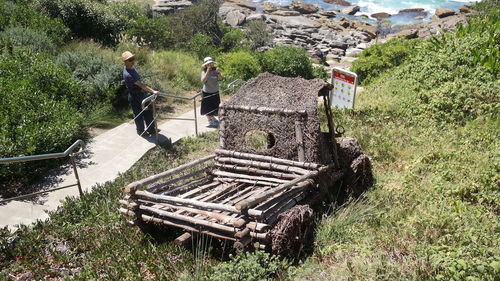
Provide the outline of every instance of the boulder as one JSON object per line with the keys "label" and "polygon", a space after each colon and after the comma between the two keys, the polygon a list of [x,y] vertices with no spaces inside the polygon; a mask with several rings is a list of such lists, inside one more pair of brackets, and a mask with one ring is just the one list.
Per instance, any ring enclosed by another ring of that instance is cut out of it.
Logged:
{"label": "boulder", "polygon": [[224,19],[228,16],[227,15],[229,12],[237,10],[238,9],[232,6],[223,5],[219,8],[218,15],[223,19]]}
{"label": "boulder", "polygon": [[346,50],[348,46],[347,43],[340,41],[331,41],[330,43],[329,41],[329,46],[332,48]]}
{"label": "boulder", "polygon": [[418,36],[418,30],[416,29],[406,29],[408,30],[403,30],[393,35],[396,37],[402,37],[406,39],[410,39],[417,38]]}
{"label": "boulder", "polygon": [[270,15],[266,17],[278,24],[285,26],[289,28],[297,28],[301,29],[308,28],[319,28],[320,24],[319,23],[304,16],[284,16],[274,15]]}
{"label": "boulder", "polygon": [[309,14],[316,13],[319,9],[320,8],[316,5],[305,3],[304,3],[299,0],[292,0],[292,4],[290,7],[290,8],[303,14]]}
{"label": "boulder", "polygon": [[442,18],[450,16],[455,15],[455,11],[451,9],[445,8],[437,8],[435,12],[435,16],[438,18]]}
{"label": "boulder", "polygon": [[407,9],[403,9],[398,12],[399,14],[406,13],[425,13],[425,9],[423,8],[411,8]]}
{"label": "boulder", "polygon": [[371,46],[371,44],[369,43],[361,43],[357,45],[356,48],[361,49],[365,49]]}
{"label": "boulder", "polygon": [[357,57],[342,57],[340,61],[342,63],[351,63],[358,59]]}
{"label": "boulder", "polygon": [[360,9],[360,7],[358,6],[352,6],[347,8],[346,8],[341,11],[343,14],[352,15],[356,14]]}
{"label": "boulder", "polygon": [[246,17],[246,22],[248,22],[256,20],[265,20],[265,16],[262,14],[252,14]]}
{"label": "boulder", "polygon": [[235,27],[241,25],[245,22],[246,18],[246,17],[243,13],[238,10],[234,10],[234,11],[229,12],[226,17],[226,22],[233,27]]}
{"label": "boulder", "polygon": [[263,10],[266,13],[271,13],[276,11],[279,10],[280,7],[272,3],[268,2],[265,2],[262,4]]}
{"label": "boulder", "polygon": [[348,2],[344,0],[324,0],[322,1],[329,4],[333,4],[341,6],[351,6],[351,3]]}
{"label": "boulder", "polygon": [[226,5],[235,6],[251,10],[252,11],[256,11],[257,7],[253,4],[249,2],[242,0],[226,0],[224,4],[222,5]]}
{"label": "boulder", "polygon": [[332,10],[328,11],[323,11],[319,13],[319,14],[328,18],[333,18],[337,16],[337,12],[336,12]]}
{"label": "boulder", "polygon": [[387,13],[383,12],[379,12],[381,13],[377,13],[371,14],[371,17],[376,19],[379,20],[391,17],[391,15]]}
{"label": "boulder", "polygon": [[467,5],[464,5],[460,7],[459,10],[462,13],[471,13],[472,11],[471,7]]}
{"label": "boulder", "polygon": [[331,48],[329,54],[330,55],[336,57],[336,58],[344,56],[345,52],[345,50],[337,48]]}
{"label": "boulder", "polygon": [[283,10],[280,10],[272,12],[273,15],[282,16],[299,16],[301,15],[300,12],[296,11]]}
{"label": "boulder", "polygon": [[363,51],[362,49],[354,48],[348,48],[345,53],[345,56],[350,57],[356,57]]}

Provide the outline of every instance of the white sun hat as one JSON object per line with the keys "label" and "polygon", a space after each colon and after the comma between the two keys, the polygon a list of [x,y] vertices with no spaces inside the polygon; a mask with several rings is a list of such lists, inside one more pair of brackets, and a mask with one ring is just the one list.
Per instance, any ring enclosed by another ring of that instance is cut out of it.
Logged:
{"label": "white sun hat", "polygon": [[205,58],[204,59],[204,63],[202,65],[203,67],[211,63],[215,63],[215,62],[211,57],[207,57]]}

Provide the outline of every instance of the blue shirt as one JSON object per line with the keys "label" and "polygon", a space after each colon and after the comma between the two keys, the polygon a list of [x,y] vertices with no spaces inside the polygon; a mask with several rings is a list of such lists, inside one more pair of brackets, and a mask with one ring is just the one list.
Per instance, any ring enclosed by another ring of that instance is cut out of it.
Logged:
{"label": "blue shirt", "polygon": [[134,84],[140,81],[141,79],[140,75],[136,70],[135,68],[129,69],[125,68],[124,66],[123,73],[123,78],[125,82],[126,87],[129,91],[131,94],[141,93],[142,89],[138,86]]}

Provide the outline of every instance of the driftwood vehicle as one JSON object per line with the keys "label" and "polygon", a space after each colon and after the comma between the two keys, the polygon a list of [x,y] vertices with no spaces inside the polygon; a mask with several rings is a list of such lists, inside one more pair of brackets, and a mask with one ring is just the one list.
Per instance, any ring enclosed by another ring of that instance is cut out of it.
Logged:
{"label": "driftwood vehicle", "polygon": [[[251,247],[269,250],[277,254],[286,254],[300,250],[312,229],[314,206],[339,196],[360,194],[372,181],[370,158],[363,154],[356,140],[348,138],[336,142],[340,134],[336,131],[330,110],[328,96],[331,85],[319,79],[286,78],[265,73],[245,83],[231,99],[220,106],[219,149],[215,150],[214,154],[132,183],[125,187],[127,195],[121,202],[120,212],[132,219],[128,222],[134,225],[150,224],[176,227],[188,231],[175,240],[179,241],[193,234],[204,234],[231,241],[236,249]],[[326,120],[323,133],[320,124],[320,111],[324,111]],[[324,104],[318,107],[318,101]]]}

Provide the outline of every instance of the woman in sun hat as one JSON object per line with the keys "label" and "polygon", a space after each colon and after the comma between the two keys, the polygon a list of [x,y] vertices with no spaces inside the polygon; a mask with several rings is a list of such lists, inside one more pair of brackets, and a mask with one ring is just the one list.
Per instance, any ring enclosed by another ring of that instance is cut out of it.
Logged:
{"label": "woman in sun hat", "polygon": [[218,121],[215,116],[218,115],[218,108],[220,103],[219,88],[219,81],[223,79],[220,69],[215,67],[215,61],[210,57],[205,57],[202,66],[203,70],[201,72],[201,80],[203,84],[202,94],[201,111],[201,115],[206,115],[209,122],[209,127],[218,127]]}
{"label": "woman in sun hat", "polygon": [[154,135],[156,126],[153,122],[153,116],[151,108],[142,112],[141,106],[142,100],[146,97],[144,91],[157,95],[159,94],[159,92],[142,83],[140,75],[134,67],[135,63],[135,55],[128,51],[122,52],[122,61],[124,62],[123,77],[128,94],[128,100],[132,108],[134,114],[137,134],[143,135],[146,128],[148,135]]}

